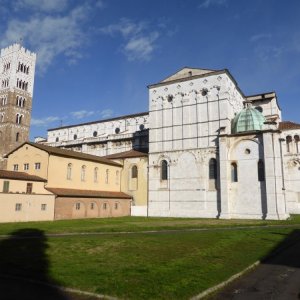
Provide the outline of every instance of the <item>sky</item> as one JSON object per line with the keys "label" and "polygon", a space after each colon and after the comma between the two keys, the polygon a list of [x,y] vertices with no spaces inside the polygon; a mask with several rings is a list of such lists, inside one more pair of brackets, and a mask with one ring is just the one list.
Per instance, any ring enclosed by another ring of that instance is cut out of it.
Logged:
{"label": "sky", "polygon": [[148,111],[148,92],[147,85],[158,82],[186,66],[207,69],[228,69],[245,95],[276,91],[283,119],[300,123],[300,0],[119,0],[0,0],[0,48],[6,47],[22,38],[23,46],[37,53],[37,63],[34,87],[31,129],[31,138],[48,135],[46,129]]}

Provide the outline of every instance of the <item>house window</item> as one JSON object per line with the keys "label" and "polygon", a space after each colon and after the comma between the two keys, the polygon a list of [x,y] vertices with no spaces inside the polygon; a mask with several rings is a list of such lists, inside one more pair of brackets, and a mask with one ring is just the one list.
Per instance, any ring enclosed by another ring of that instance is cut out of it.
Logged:
{"label": "house window", "polygon": [[105,182],[107,185],[109,182],[109,169],[106,169],[106,173]]}
{"label": "house window", "polygon": [[116,211],[118,208],[118,202],[115,202],[115,203],[114,207]]}
{"label": "house window", "polygon": [[216,180],[217,178],[217,162],[215,158],[211,158],[209,161],[209,179],[213,179]]}
{"label": "house window", "polygon": [[98,182],[98,169],[96,166],[94,169],[94,181],[95,183]]}
{"label": "house window", "polygon": [[259,160],[258,163],[258,181],[265,181],[265,177],[264,162],[261,160]]}
{"label": "house window", "polygon": [[95,203],[91,203],[90,205],[90,209],[93,210],[94,210],[95,206]]}
{"label": "house window", "polygon": [[67,180],[71,180],[72,176],[72,165],[70,162],[67,167]]}
{"label": "house window", "polygon": [[238,182],[238,173],[237,164],[235,163],[231,163],[231,182]]}
{"label": "house window", "polygon": [[13,166],[13,170],[16,171],[18,171],[18,164],[14,164]]}
{"label": "house window", "polygon": [[76,203],[75,205],[75,209],[78,210],[80,210],[80,203]]}
{"label": "house window", "polygon": [[39,162],[35,163],[35,168],[36,170],[40,170],[41,166],[41,164],[42,163]]}
{"label": "house window", "polygon": [[22,204],[20,203],[16,203],[15,207],[15,211],[21,211],[22,209]]}
{"label": "house window", "polygon": [[138,176],[138,171],[137,166],[133,166],[131,170],[131,178],[137,178]]}
{"label": "house window", "polygon": [[55,142],[59,142],[59,137],[56,137]]}
{"label": "house window", "polygon": [[44,211],[47,209],[47,204],[41,204],[41,210]]}
{"label": "house window", "polygon": [[103,203],[103,209],[106,210],[107,208],[107,203]]}
{"label": "house window", "polygon": [[11,182],[7,181],[4,181],[3,184],[3,193],[8,193],[9,191],[9,183]]}
{"label": "house window", "polygon": [[84,164],[81,168],[81,181],[85,181],[86,171],[86,167]]}
{"label": "house window", "polygon": [[291,152],[291,147],[292,137],[291,136],[287,136],[286,139],[287,152]]}
{"label": "house window", "polygon": [[33,185],[32,183],[27,183],[26,192],[27,194],[31,194],[32,193]]}
{"label": "house window", "polygon": [[168,164],[166,160],[162,160],[161,165],[161,180],[168,180]]}
{"label": "house window", "polygon": [[24,170],[29,170],[29,163],[25,163],[24,166]]}

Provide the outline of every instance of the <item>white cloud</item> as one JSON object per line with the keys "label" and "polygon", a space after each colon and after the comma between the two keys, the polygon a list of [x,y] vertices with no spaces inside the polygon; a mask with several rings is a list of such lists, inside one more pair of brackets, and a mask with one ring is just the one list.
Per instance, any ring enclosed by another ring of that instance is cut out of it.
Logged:
{"label": "white cloud", "polygon": [[159,33],[156,31],[150,31],[146,23],[142,22],[135,23],[130,20],[122,18],[119,23],[109,25],[100,29],[100,32],[106,34],[110,35],[113,37],[118,34],[121,35],[125,42],[122,46],[122,52],[127,56],[128,60],[139,60],[143,61],[150,60],[154,50],[156,46],[155,43],[159,36]]}
{"label": "white cloud", "polygon": [[77,119],[80,119],[85,118],[91,116],[95,114],[95,111],[91,111],[82,110],[78,111],[69,113],[73,116],[71,117],[73,117]]}
{"label": "white cloud", "polygon": [[273,36],[272,35],[268,33],[269,34],[262,33],[261,34],[257,34],[250,37],[250,42],[255,42],[262,39],[265,40],[265,39],[269,39]]}
{"label": "white cloud", "polygon": [[106,109],[100,112],[101,119],[102,117],[103,119],[112,117],[113,114],[113,110],[109,109]]}
{"label": "white cloud", "polygon": [[15,2],[14,7],[17,10],[25,9],[27,8],[39,11],[48,12],[57,12],[62,11],[66,8],[68,0],[19,0]]}
{"label": "white cloud", "polygon": [[47,117],[42,119],[38,119],[32,118],[31,121],[31,125],[34,126],[38,126],[47,127],[49,124],[60,120],[60,118],[59,117],[49,116],[51,117]]}
{"label": "white cloud", "polygon": [[227,4],[228,0],[205,0],[197,7],[202,8],[208,8],[212,6],[225,6]]}
{"label": "white cloud", "polygon": [[[57,55],[66,55],[68,63],[75,63],[82,57],[81,48],[87,39],[87,35],[84,26],[85,21],[87,20],[91,12],[92,7],[86,3],[76,7],[65,15],[51,15],[35,14],[25,21],[17,19],[10,19],[6,30],[1,38],[0,46],[5,47],[21,38],[25,41],[25,45],[37,53],[37,70],[42,73],[46,71]],[[30,0],[21,0],[24,1],[32,1],[33,4],[36,1]]]}

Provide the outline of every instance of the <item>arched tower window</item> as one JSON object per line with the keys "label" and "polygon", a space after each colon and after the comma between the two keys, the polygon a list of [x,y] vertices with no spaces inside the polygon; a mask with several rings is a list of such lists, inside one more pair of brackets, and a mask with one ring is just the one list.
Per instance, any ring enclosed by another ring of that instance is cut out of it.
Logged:
{"label": "arched tower window", "polygon": [[72,176],[72,165],[70,162],[67,167],[67,180],[71,180]]}
{"label": "arched tower window", "polygon": [[168,162],[166,160],[162,160],[161,163],[161,180],[168,180]]}
{"label": "arched tower window", "polygon": [[265,177],[264,162],[261,160],[259,160],[258,163],[258,181],[265,181]]}
{"label": "arched tower window", "polygon": [[286,139],[287,152],[291,152],[291,148],[292,138],[291,136],[287,136]]}
{"label": "arched tower window", "polygon": [[20,141],[19,140],[19,132],[17,132],[16,135],[16,142]]}
{"label": "arched tower window", "polygon": [[81,181],[85,181],[86,173],[86,167],[84,164],[81,168]]}
{"label": "arched tower window", "polygon": [[19,114],[17,114],[16,117],[16,122],[17,124],[21,124],[22,123],[22,119],[23,115]]}
{"label": "arched tower window", "polygon": [[209,179],[213,179],[216,180],[217,178],[217,162],[215,158],[211,158],[209,161]]}
{"label": "arched tower window", "polygon": [[299,135],[295,135],[294,137],[296,149],[296,152],[299,153]]}
{"label": "arched tower window", "polygon": [[134,165],[131,170],[131,178],[137,178],[138,176],[138,170],[137,166]]}
{"label": "arched tower window", "polygon": [[235,163],[231,163],[231,182],[238,182],[238,171],[237,164]]}

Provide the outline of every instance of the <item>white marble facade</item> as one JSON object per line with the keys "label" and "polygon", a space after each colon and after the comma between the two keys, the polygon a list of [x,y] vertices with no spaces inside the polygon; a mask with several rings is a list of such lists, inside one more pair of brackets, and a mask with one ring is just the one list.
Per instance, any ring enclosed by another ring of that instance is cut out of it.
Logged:
{"label": "white marble facade", "polygon": [[[228,70],[209,70],[184,68],[156,84],[149,85],[149,112],[101,121],[57,128],[49,130],[47,143],[53,146],[62,147],[102,156],[129,150],[133,148],[145,150],[149,150],[148,163],[148,216],[229,218],[270,219],[285,219],[292,213],[300,213],[300,146],[299,141],[300,125],[292,122],[282,122],[281,111],[274,92],[245,96]],[[244,101],[251,101],[253,107],[262,113],[265,119],[262,130],[233,133],[232,128],[232,121],[244,106]]]}

